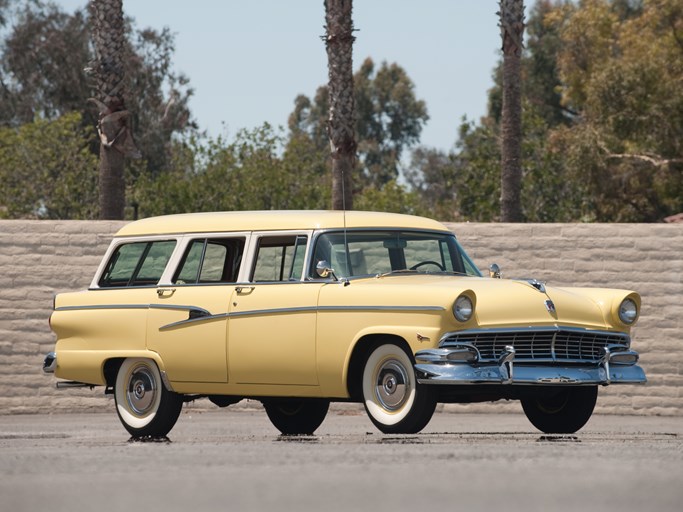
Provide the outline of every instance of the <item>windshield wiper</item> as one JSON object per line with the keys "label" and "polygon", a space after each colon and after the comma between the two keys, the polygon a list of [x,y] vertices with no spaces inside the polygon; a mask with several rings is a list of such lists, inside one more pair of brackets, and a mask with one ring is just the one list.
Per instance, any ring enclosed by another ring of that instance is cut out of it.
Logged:
{"label": "windshield wiper", "polygon": [[376,275],[377,279],[378,278],[384,277],[396,274],[424,274],[424,272],[421,272],[417,270],[407,269],[396,269],[398,270],[394,270]]}
{"label": "windshield wiper", "polygon": [[441,271],[442,270],[425,272],[417,270],[409,269],[399,269],[375,275],[378,278],[380,278],[392,275],[401,274],[410,274],[433,275],[450,275],[467,277],[471,275],[465,272],[453,271],[447,270]]}

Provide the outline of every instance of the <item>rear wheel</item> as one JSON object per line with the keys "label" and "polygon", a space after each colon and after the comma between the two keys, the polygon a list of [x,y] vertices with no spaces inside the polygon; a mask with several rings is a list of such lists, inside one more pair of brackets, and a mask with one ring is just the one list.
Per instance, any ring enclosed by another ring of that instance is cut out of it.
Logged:
{"label": "rear wheel", "polygon": [[412,358],[400,347],[392,342],[379,345],[371,351],[365,363],[362,378],[362,391],[365,408],[373,424],[384,433],[416,433],[423,429],[431,419],[436,406],[436,394],[434,389],[429,386],[417,383]]}
{"label": "rear wheel", "polygon": [[158,367],[153,360],[139,358],[130,358],[123,361],[118,371],[115,386],[115,399],[118,415],[123,425],[133,437],[143,437],[147,436],[158,437],[165,436],[174,426],[182,409],[183,401],[182,396],[167,390],[163,385]]}
{"label": "rear wheel", "polygon": [[576,432],[586,424],[592,415],[597,400],[598,390],[597,386],[589,386],[585,387],[567,387],[558,389],[556,393],[540,395],[521,399],[521,403],[526,416],[533,425],[544,433],[570,434]]}
{"label": "rear wheel", "polygon": [[321,425],[325,418],[330,404],[329,400],[319,399],[274,399],[264,401],[263,404],[267,414],[271,422],[282,434],[289,435],[313,434],[317,428]]}

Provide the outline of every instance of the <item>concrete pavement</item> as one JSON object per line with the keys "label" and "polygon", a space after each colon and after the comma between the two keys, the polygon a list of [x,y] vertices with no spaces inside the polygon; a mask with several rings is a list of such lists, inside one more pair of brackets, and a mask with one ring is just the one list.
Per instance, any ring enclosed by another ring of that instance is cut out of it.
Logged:
{"label": "concrete pavement", "polygon": [[253,511],[439,510],[583,510],[618,511],[630,510],[679,511],[683,502],[683,417],[594,416],[584,430],[573,436],[546,436],[535,430],[522,414],[436,414],[424,433],[408,436],[382,435],[364,415],[353,409],[332,411],[315,436],[282,437],[270,424],[263,411],[219,409],[208,413],[186,409],[166,442],[130,442],[112,407],[107,414],[0,415],[0,511],[15,512],[41,510],[102,512],[138,509],[171,511],[192,510]]}

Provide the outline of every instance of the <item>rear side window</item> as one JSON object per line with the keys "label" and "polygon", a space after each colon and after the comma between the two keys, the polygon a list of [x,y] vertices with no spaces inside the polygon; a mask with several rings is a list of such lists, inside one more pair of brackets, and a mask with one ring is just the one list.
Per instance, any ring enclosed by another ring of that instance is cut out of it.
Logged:
{"label": "rear side window", "polygon": [[154,241],[152,242],[136,242],[122,245],[117,248],[109,261],[99,282],[100,287],[152,286],[157,284],[175,248],[176,241]]}

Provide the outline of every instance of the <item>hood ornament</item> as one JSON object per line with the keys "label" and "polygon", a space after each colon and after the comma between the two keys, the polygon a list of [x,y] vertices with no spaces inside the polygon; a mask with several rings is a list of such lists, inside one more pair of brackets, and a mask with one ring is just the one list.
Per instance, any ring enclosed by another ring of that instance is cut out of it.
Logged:
{"label": "hood ornament", "polygon": [[542,282],[535,279],[527,279],[526,281],[532,286],[539,290],[542,293],[546,293],[545,283]]}

